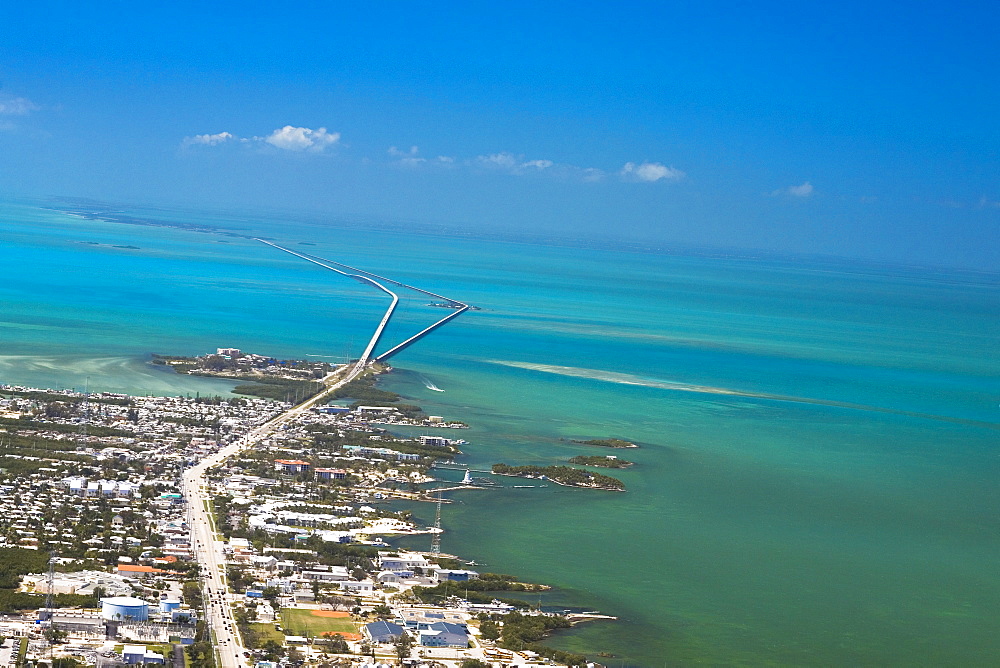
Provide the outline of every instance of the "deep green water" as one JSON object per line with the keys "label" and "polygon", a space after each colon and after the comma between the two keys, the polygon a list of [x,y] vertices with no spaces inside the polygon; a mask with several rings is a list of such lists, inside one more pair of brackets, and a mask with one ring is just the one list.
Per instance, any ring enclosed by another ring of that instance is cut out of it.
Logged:
{"label": "deep green water", "polygon": [[[1000,652],[1000,491],[1000,277],[988,275],[829,263],[656,255],[418,235],[185,212],[132,210],[131,215],[230,226],[480,305],[397,357],[386,384],[436,413],[468,421],[466,461],[479,469],[494,463],[557,463],[574,455],[604,452],[570,443],[570,439],[613,436],[638,441],[643,448],[620,453],[638,466],[616,474],[629,486],[624,495],[556,487],[465,492],[444,509],[444,548],[498,570],[559,586],[545,603],[593,608],[622,617],[620,622],[590,624],[552,641],[567,650],[615,652],[611,665],[995,666]],[[169,394],[226,392],[228,383],[172,376],[143,363],[149,352],[199,354],[224,345],[281,356],[338,358],[359,353],[386,304],[379,293],[244,238],[86,220],[23,203],[0,203],[0,303],[0,382]],[[443,314],[417,295],[404,296],[403,308],[387,337],[398,341]],[[431,507],[416,512],[430,522]]]}

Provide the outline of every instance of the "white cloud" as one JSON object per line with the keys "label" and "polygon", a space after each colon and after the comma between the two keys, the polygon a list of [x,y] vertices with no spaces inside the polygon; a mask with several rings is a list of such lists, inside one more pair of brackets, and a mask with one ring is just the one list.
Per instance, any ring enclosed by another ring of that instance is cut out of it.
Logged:
{"label": "white cloud", "polygon": [[477,157],[476,162],[481,165],[489,167],[511,170],[515,169],[518,165],[519,159],[511,153],[504,152],[484,156],[482,155]]}
{"label": "white cloud", "polygon": [[0,100],[0,114],[7,115],[17,115],[21,116],[26,115],[33,111],[37,111],[41,108],[26,98],[19,97],[5,100]]}
{"label": "white cloud", "polygon": [[771,197],[792,196],[790,197],[805,198],[810,197],[814,192],[814,186],[807,181],[800,185],[795,185],[773,191]]}
{"label": "white cloud", "polygon": [[508,152],[500,152],[494,154],[478,156],[472,163],[488,168],[501,170],[516,175],[541,172],[550,169],[557,164],[552,161],[545,159],[524,160],[522,156],[517,156]]}
{"label": "white cloud", "polygon": [[389,155],[397,158],[396,164],[407,166],[416,166],[428,161],[424,158],[419,156],[419,150],[417,146],[411,146],[407,152],[399,149],[395,146],[391,146],[388,151]]}
{"label": "white cloud", "polygon": [[979,208],[983,209],[988,208],[1000,208],[1000,201],[996,201],[988,199],[984,194],[980,199],[978,203]]}
{"label": "white cloud", "polygon": [[214,146],[229,141],[237,139],[233,134],[224,131],[216,134],[204,134],[187,137],[183,140],[183,145],[205,145]]}
{"label": "white cloud", "polygon": [[523,156],[506,151],[480,155],[470,159],[457,158],[453,156],[440,155],[432,159],[421,157],[418,146],[411,146],[407,149],[391,145],[386,152],[391,157],[390,164],[408,166],[426,165],[441,168],[466,169],[503,173],[516,176],[528,176],[545,174],[548,178],[593,182],[603,180],[606,176],[605,171],[595,168],[583,168],[546,159],[527,159]]}
{"label": "white cloud", "polygon": [[262,140],[282,150],[319,152],[339,142],[341,133],[328,133],[324,127],[314,130],[309,128],[287,125],[282,128],[276,130]]}
{"label": "white cloud", "polygon": [[786,191],[791,195],[797,197],[807,197],[813,194],[814,188],[808,181],[800,185],[796,186],[790,186]]}
{"label": "white cloud", "polygon": [[320,152],[330,146],[337,144],[340,139],[340,133],[329,133],[326,128],[312,129],[287,125],[282,128],[274,130],[271,134],[266,136],[240,137],[226,131],[213,134],[202,134],[186,137],[182,142],[182,146],[216,146],[232,142],[237,142],[243,144],[257,144],[266,143],[283,150],[298,151]]}
{"label": "white cloud", "polygon": [[638,164],[631,162],[627,162],[619,172],[623,179],[651,183],[662,180],[673,181],[679,180],[686,176],[684,172],[673,167],[669,167],[660,163],[650,162],[645,162]]}
{"label": "white cloud", "polygon": [[418,147],[414,145],[410,147],[408,151],[401,150],[395,146],[391,146],[388,150],[388,155],[395,157],[414,157],[418,155],[419,151]]}
{"label": "white cloud", "polygon": [[521,167],[528,168],[534,168],[539,170],[543,170],[552,167],[554,163],[550,160],[533,160],[522,163]]}

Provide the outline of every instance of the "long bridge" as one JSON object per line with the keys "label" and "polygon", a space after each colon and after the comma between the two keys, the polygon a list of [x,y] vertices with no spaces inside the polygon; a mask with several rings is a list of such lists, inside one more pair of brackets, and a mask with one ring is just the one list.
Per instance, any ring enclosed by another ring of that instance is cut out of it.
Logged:
{"label": "long bridge", "polygon": [[[213,631],[218,664],[222,668],[246,668],[249,664],[247,650],[227,598],[228,586],[224,568],[226,561],[222,543],[218,538],[208,509],[209,491],[205,475],[208,470],[243,450],[252,448],[272,433],[326,399],[331,394],[360,375],[372,360],[373,353],[399,301],[399,296],[382,283],[388,283],[437,297],[457,306],[457,310],[374,359],[380,362],[422,337],[469,308],[466,304],[380,276],[322,258],[299,253],[262,239],[255,240],[329,270],[379,289],[391,297],[391,302],[380,321],[362,355],[353,366],[337,369],[324,378],[324,390],[253,429],[244,436],[201,461],[183,473],[181,487],[188,502],[188,519],[195,548],[194,552],[201,568],[206,620]],[[449,489],[466,489],[470,487],[460,485]]]}
{"label": "long bridge", "polygon": [[318,256],[296,252],[264,239],[254,238],[255,240],[339,274],[373,286],[391,296],[392,301],[356,366],[359,370],[367,365],[375,348],[399,301],[398,295],[385,287],[382,283],[387,283],[434,297],[443,300],[454,307],[456,310],[374,358],[374,362],[382,362],[471,308],[468,304],[370,272]]}

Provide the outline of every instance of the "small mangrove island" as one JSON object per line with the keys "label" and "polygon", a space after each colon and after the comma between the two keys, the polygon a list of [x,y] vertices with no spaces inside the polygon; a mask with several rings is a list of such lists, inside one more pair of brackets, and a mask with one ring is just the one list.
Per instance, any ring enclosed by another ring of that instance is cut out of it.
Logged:
{"label": "small mangrove island", "polygon": [[620,459],[614,456],[586,456],[582,455],[573,457],[568,460],[571,464],[618,469],[632,467],[634,463],[626,460]]}
{"label": "small mangrove island", "polygon": [[635,448],[640,447],[636,444],[625,440],[614,438],[609,438],[605,439],[573,440],[572,443],[595,446],[613,448]]}
{"label": "small mangrove island", "polygon": [[616,491],[625,491],[625,485],[618,479],[598,473],[566,466],[539,466],[535,465],[513,466],[502,463],[492,465],[492,473],[498,475],[549,480],[556,484],[572,487],[578,487]]}

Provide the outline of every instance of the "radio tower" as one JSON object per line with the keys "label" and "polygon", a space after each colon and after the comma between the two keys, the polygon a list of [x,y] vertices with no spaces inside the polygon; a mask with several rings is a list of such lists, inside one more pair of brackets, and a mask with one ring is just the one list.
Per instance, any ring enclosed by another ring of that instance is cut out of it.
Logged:
{"label": "radio tower", "polygon": [[47,592],[45,604],[45,613],[41,616],[46,620],[51,620],[53,613],[53,601],[54,579],[54,569],[57,552],[54,550],[50,552],[48,577],[47,578]]}
{"label": "radio tower", "polygon": [[442,498],[440,490],[437,495],[435,522],[435,530],[433,534],[431,546],[431,553],[437,555],[441,553],[441,520]]}

